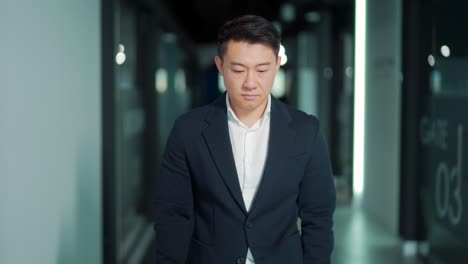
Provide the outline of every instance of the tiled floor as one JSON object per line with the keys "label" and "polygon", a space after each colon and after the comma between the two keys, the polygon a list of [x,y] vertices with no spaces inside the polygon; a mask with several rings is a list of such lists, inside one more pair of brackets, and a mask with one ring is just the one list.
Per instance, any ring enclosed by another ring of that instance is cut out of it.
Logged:
{"label": "tiled floor", "polygon": [[356,207],[348,206],[341,206],[337,208],[335,215],[335,248],[332,257],[332,264],[419,264],[418,260],[413,257],[403,257],[401,243],[395,235],[390,234],[381,228],[365,215],[362,210]]}

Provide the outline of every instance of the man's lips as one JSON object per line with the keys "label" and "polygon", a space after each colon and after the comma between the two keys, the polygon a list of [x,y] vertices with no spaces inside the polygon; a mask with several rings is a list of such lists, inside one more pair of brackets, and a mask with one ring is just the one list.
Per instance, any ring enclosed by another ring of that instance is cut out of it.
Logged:
{"label": "man's lips", "polygon": [[255,100],[258,96],[259,95],[244,94],[240,95],[246,100]]}

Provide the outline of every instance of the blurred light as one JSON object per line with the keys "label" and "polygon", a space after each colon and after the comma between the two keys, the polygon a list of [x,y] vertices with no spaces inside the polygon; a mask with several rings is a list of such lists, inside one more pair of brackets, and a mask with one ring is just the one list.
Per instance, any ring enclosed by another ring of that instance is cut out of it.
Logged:
{"label": "blurred light", "polygon": [[115,60],[118,65],[122,65],[125,61],[126,60],[125,49],[124,45],[120,44],[119,43],[118,53],[116,55]]}
{"label": "blurred light", "polygon": [[433,55],[429,55],[428,58],[428,62],[431,67],[433,67],[435,64],[435,59]]}
{"label": "blurred light", "polygon": [[353,76],[353,68],[351,66],[347,66],[349,67],[346,67],[345,72],[345,74],[348,78],[352,78]]}
{"label": "blurred light", "polygon": [[353,168],[353,189],[354,193],[357,198],[361,197],[364,187],[365,150],[365,113],[366,91],[366,86],[365,82],[366,78],[366,26],[367,0],[356,0],[355,5],[355,32],[356,36],[355,41],[355,76],[354,85],[355,89],[354,104],[354,125]]}
{"label": "blurred light", "polygon": [[416,256],[418,253],[418,242],[413,240],[414,241],[405,241],[403,244],[403,254],[405,257],[409,257]]}
{"label": "blurred light", "polygon": [[447,45],[443,45],[441,48],[441,52],[444,57],[449,57],[451,52],[449,47]]}
{"label": "blurred light", "polygon": [[164,93],[167,91],[168,85],[168,75],[167,71],[163,68],[161,68],[157,70],[155,76],[155,84],[156,90],[160,93]]}
{"label": "blurred light", "polygon": [[286,64],[288,60],[284,46],[281,43],[280,48],[278,55],[279,57],[280,55],[281,59],[280,65],[282,66]]}
{"label": "blurred light", "polygon": [[122,65],[125,61],[126,60],[126,56],[125,53],[121,52],[119,52],[118,54],[117,52],[116,59],[115,57],[116,62],[118,65]]}
{"label": "blurred light", "polygon": [[218,75],[218,88],[221,93],[224,93],[226,90],[224,83],[224,79],[223,77],[219,72]]}
{"label": "blurred light", "polygon": [[284,71],[283,69],[279,69],[277,74],[276,74],[275,78],[271,91],[271,93],[274,97],[279,98],[285,96],[286,92],[285,72]]}
{"label": "blurred light", "polygon": [[430,246],[429,242],[425,241],[420,241],[418,244],[418,251],[420,255],[424,257],[428,257],[430,252]]}
{"label": "blurred light", "polygon": [[164,42],[172,43],[176,41],[176,35],[175,33],[167,32],[161,35],[163,36],[161,37]]}
{"label": "blurred light", "polygon": [[186,79],[185,72],[183,69],[179,69],[176,71],[175,78],[175,88],[176,92],[183,93],[186,91]]}
{"label": "blurred light", "polygon": [[296,16],[295,8],[293,4],[287,3],[285,4],[283,4],[280,8],[280,12],[282,20],[286,22],[291,22],[295,20]]}
{"label": "blurred light", "polygon": [[430,75],[430,88],[433,94],[437,94],[441,92],[442,88],[442,75],[440,71],[434,70],[433,70]]}
{"label": "blurred light", "polygon": [[319,12],[315,11],[311,11],[306,13],[305,13],[304,17],[306,21],[307,21],[311,23],[316,23],[320,21],[321,17]]}
{"label": "blurred light", "polygon": [[288,58],[286,54],[285,54],[281,56],[281,64],[280,62],[281,66],[282,66],[286,64],[288,60]]}
{"label": "blurred light", "polygon": [[273,24],[280,34],[281,36],[282,32],[282,26],[280,22],[276,21],[274,21]]}
{"label": "blurred light", "polygon": [[333,77],[333,69],[330,67],[326,67],[325,69],[324,67],[323,74],[324,78],[328,80],[331,80]]}

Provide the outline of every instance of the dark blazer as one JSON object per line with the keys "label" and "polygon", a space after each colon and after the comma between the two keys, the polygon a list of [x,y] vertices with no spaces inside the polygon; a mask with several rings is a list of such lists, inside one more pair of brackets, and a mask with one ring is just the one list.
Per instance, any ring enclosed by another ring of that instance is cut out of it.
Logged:
{"label": "dark blazer", "polygon": [[[224,94],[211,104],[188,112],[177,119],[168,140],[161,166],[161,171],[156,180],[155,204],[156,264],[244,264],[248,246],[257,264],[295,264],[330,263],[330,255],[334,244],[332,227],[333,223],[332,219],[335,206],[335,189],[327,149],[316,118],[293,108],[272,97],[269,145],[264,173],[250,210],[247,213],[243,200],[230,141]],[[301,232],[298,231],[297,218],[301,218]]]}

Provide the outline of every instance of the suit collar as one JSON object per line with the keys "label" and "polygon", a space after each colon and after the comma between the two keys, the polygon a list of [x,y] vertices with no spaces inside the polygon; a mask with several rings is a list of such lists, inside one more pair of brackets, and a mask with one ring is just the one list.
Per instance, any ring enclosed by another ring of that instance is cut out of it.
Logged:
{"label": "suit collar", "polygon": [[[227,101],[226,103],[227,97],[227,92],[225,92],[211,103],[211,109],[205,117],[205,121],[209,124],[216,120],[212,119],[217,117],[217,115],[222,114],[226,115],[228,110]],[[275,98],[270,95],[269,102],[267,107],[267,111],[271,114],[279,115],[277,117],[286,123],[289,123],[292,119],[286,107],[282,102]]]}

